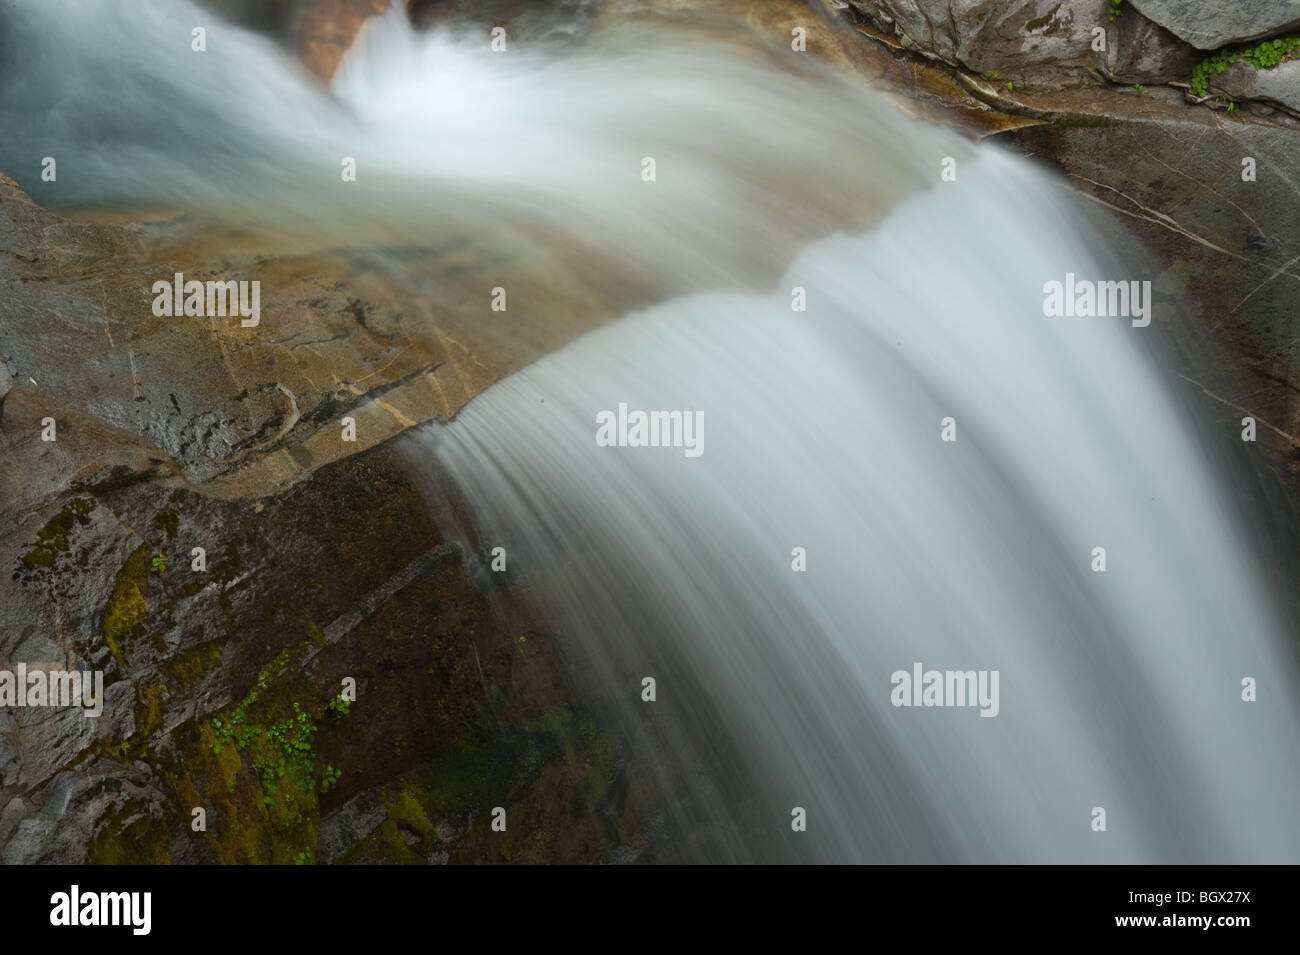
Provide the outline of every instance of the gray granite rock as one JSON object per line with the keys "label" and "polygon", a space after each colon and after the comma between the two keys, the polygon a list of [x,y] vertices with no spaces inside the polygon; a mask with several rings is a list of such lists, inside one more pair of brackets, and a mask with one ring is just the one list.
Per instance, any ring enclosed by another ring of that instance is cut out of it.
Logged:
{"label": "gray granite rock", "polygon": [[1106,23],[1108,6],[1105,0],[904,0],[851,0],[853,8],[896,37],[902,47],[978,72],[1046,63],[1085,65],[1091,61],[1092,28]]}
{"label": "gray granite rock", "polygon": [[1274,36],[1300,26],[1300,0],[1126,0],[1129,4],[1144,16],[1201,50],[1214,50],[1226,45]]}
{"label": "gray granite rock", "polygon": [[1289,60],[1276,67],[1262,70],[1240,63],[1229,65],[1224,72],[1211,78],[1210,92],[1220,92],[1233,99],[1266,102],[1300,116],[1300,60]]}

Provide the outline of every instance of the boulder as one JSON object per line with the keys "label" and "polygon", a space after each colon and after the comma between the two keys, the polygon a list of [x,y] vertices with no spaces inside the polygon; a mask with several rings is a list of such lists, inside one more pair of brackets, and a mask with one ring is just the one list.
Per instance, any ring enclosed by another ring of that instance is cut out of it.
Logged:
{"label": "boulder", "polygon": [[1300,117],[1300,60],[1288,60],[1275,67],[1267,69],[1257,69],[1247,64],[1237,63],[1228,65],[1223,73],[1211,77],[1210,88],[1212,93],[1220,92],[1232,99],[1264,102],[1280,107]]}
{"label": "boulder", "polygon": [[976,72],[1011,69],[1041,64],[1064,64],[1085,66],[1091,63],[1092,28],[1106,24],[1108,5],[1106,0],[947,0],[850,0],[851,6],[887,34],[891,34],[902,47]]}
{"label": "boulder", "polygon": [[1300,0],[1128,0],[1128,4],[1144,16],[1200,50],[1214,50],[1227,45],[1274,36],[1300,26]]}
{"label": "boulder", "polygon": [[1196,64],[1202,58],[1200,53],[1164,28],[1141,16],[1129,11],[1107,24],[1107,49],[1099,58],[1100,69],[1107,79],[1117,83],[1153,85],[1170,82],[1186,82]]}

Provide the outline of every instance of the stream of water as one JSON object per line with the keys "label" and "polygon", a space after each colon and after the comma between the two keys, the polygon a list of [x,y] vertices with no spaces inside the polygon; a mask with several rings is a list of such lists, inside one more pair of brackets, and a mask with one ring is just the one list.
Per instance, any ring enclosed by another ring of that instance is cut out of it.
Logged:
{"label": "stream of water", "polygon": [[[9,89],[0,166],[38,195],[40,156],[59,155],[61,184],[50,203],[190,206],[265,219],[359,245],[418,241],[447,217],[582,235],[674,292],[560,349],[479,395],[448,426],[425,426],[406,446],[440,514],[453,494],[468,505],[462,536],[505,548],[514,571],[538,581],[524,596],[588,665],[595,691],[624,707],[626,721],[655,719],[662,744],[645,748],[674,827],[716,834],[694,858],[842,861],[1079,862],[1300,862],[1297,684],[1248,529],[1230,520],[1222,478],[1148,354],[1128,318],[1045,317],[1043,283],[1073,274],[1088,279],[1143,280],[1140,263],[1114,259],[1062,189],[1028,162],[906,119],[874,93],[794,58],[677,26],[602,24],[586,41],[494,55],[481,35],[414,33],[396,11],[371,22],[328,93],[298,74],[284,52],[181,1],[160,7],[67,0],[6,11]],[[699,428],[646,448],[601,440],[601,422],[622,412],[676,411]],[[898,687],[920,669],[982,673],[983,704],[927,706]],[[208,54],[190,51],[190,26],[208,23]],[[340,156],[358,160],[358,182],[339,187]],[[1258,680],[1258,702],[1243,702],[1243,678]],[[956,159],[956,182],[940,179],[943,157]],[[644,678],[656,679],[656,701],[642,700]]]}

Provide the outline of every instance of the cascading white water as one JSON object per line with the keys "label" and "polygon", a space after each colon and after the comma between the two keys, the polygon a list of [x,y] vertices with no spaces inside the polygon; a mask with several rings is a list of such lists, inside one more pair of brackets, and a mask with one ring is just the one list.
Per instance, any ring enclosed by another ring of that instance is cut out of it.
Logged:
{"label": "cascading white water", "polygon": [[[1240,531],[1223,516],[1220,487],[1134,337],[1155,332],[1116,318],[1044,318],[1042,283],[1066,273],[1130,277],[1090,252],[1088,231],[1054,184],[1023,162],[990,150],[862,235],[829,237],[806,248],[770,294],[686,296],[627,317],[530,366],[473,401],[449,427],[427,429],[420,443],[468,499],[484,546],[506,546],[529,568],[556,567],[532,599],[560,610],[561,635],[605,663],[610,689],[639,707],[640,678],[658,675],[660,700],[686,691],[660,670],[687,673],[745,760],[730,767],[787,837],[778,857],[855,861],[1114,862],[1297,861],[1297,713],[1277,624]],[[679,447],[598,447],[595,416],[623,401],[632,409],[695,409],[704,412],[704,454],[690,458]],[[891,673],[925,668],[1000,671],[1000,711],[991,719],[972,709],[891,706]],[[1251,675],[1268,687],[1268,702],[1243,703],[1240,680]],[[794,806],[807,809],[808,832],[788,833]],[[808,311],[792,312],[788,288],[807,288]],[[940,441],[941,418],[955,418],[957,442]],[[792,571],[792,547],[807,548],[807,572]],[[1108,570],[1092,572],[1093,547],[1106,547]],[[1091,830],[1093,807],[1106,809],[1107,832]]]}
{"label": "cascading white water", "polygon": [[[286,64],[282,53],[182,0],[24,2],[0,10],[5,67],[0,166],[45,203],[182,205],[331,242],[374,248],[427,241],[447,222],[542,234],[579,258],[596,245],[673,297],[577,341],[482,394],[449,427],[427,429],[410,448],[440,502],[450,483],[472,506],[464,536],[507,547],[539,611],[555,616],[610,697],[627,701],[629,721],[661,721],[667,743],[638,753],[656,764],[679,829],[719,832],[707,857],[907,861],[1299,861],[1296,683],[1246,535],[1222,514],[1220,488],[1187,423],[1136,343],[1159,329],[1132,329],[1124,319],[1044,318],[1041,285],[1071,272],[1085,278],[1143,278],[1132,264],[1110,260],[1054,185],[1025,163],[918,125],[810,61],[643,22],[606,24],[573,50],[490,52],[482,35],[413,35],[397,11],[370,25],[328,96]],[[999,712],[892,707],[890,675],[919,661],[928,669],[1000,671]],[[596,446],[596,413],[618,407],[704,412],[704,452]],[[41,156],[60,159],[58,187],[39,181]],[[339,157],[358,159],[358,182],[340,184]],[[208,53],[189,50],[190,28],[208,27]],[[659,678],[658,701],[641,703],[640,679]],[[1259,680],[1260,702],[1242,703],[1240,680]],[[944,156],[957,159],[957,182],[937,181]],[[807,809],[808,832],[789,831],[793,806]],[[940,441],[940,419],[955,418],[957,442]],[[1107,832],[1091,831],[1092,807],[1106,808]],[[791,570],[793,547],[807,549],[807,572]],[[1090,570],[1096,546],[1107,548],[1107,572]],[[807,311],[791,311],[794,286],[807,290]],[[645,156],[657,158],[657,181],[640,178]]]}

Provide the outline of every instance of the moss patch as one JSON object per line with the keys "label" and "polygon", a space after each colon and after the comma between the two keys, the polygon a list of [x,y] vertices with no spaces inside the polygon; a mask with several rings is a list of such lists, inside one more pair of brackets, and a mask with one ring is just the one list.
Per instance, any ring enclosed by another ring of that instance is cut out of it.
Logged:
{"label": "moss patch", "polygon": [[102,630],[105,641],[119,665],[126,665],[120,647],[125,638],[136,636],[143,632],[143,623],[148,615],[148,605],[146,599],[148,575],[152,568],[152,558],[149,546],[143,543],[129,557],[116,576],[115,583],[102,619]]}
{"label": "moss patch", "polygon": [[58,513],[37,532],[36,540],[29,551],[20,558],[20,569],[14,575],[15,579],[31,580],[41,571],[54,572],[57,568],[61,559],[70,553],[70,535],[75,526],[89,523],[89,514],[96,508],[96,502],[90,498],[75,498],[67,503]]}
{"label": "moss patch", "polygon": [[295,653],[285,650],[260,670],[251,692],[224,715],[211,718],[205,729],[210,754],[229,761],[231,752],[241,768],[246,765],[257,783],[271,841],[273,863],[313,863],[319,814],[318,798],[336,783],[341,773],[315,753],[316,716],[298,703],[271,689],[312,645],[309,638],[298,646]]}
{"label": "moss patch", "polygon": [[[108,813],[88,847],[87,860],[90,864],[105,865],[140,864],[157,865],[170,863],[166,822],[149,814],[143,804],[137,801],[130,801]],[[139,816],[124,827],[125,820]]]}
{"label": "moss patch", "polygon": [[191,687],[207,673],[221,665],[223,656],[224,639],[217,639],[206,645],[194,648],[163,663],[159,669],[159,674],[168,686],[182,688]]}

